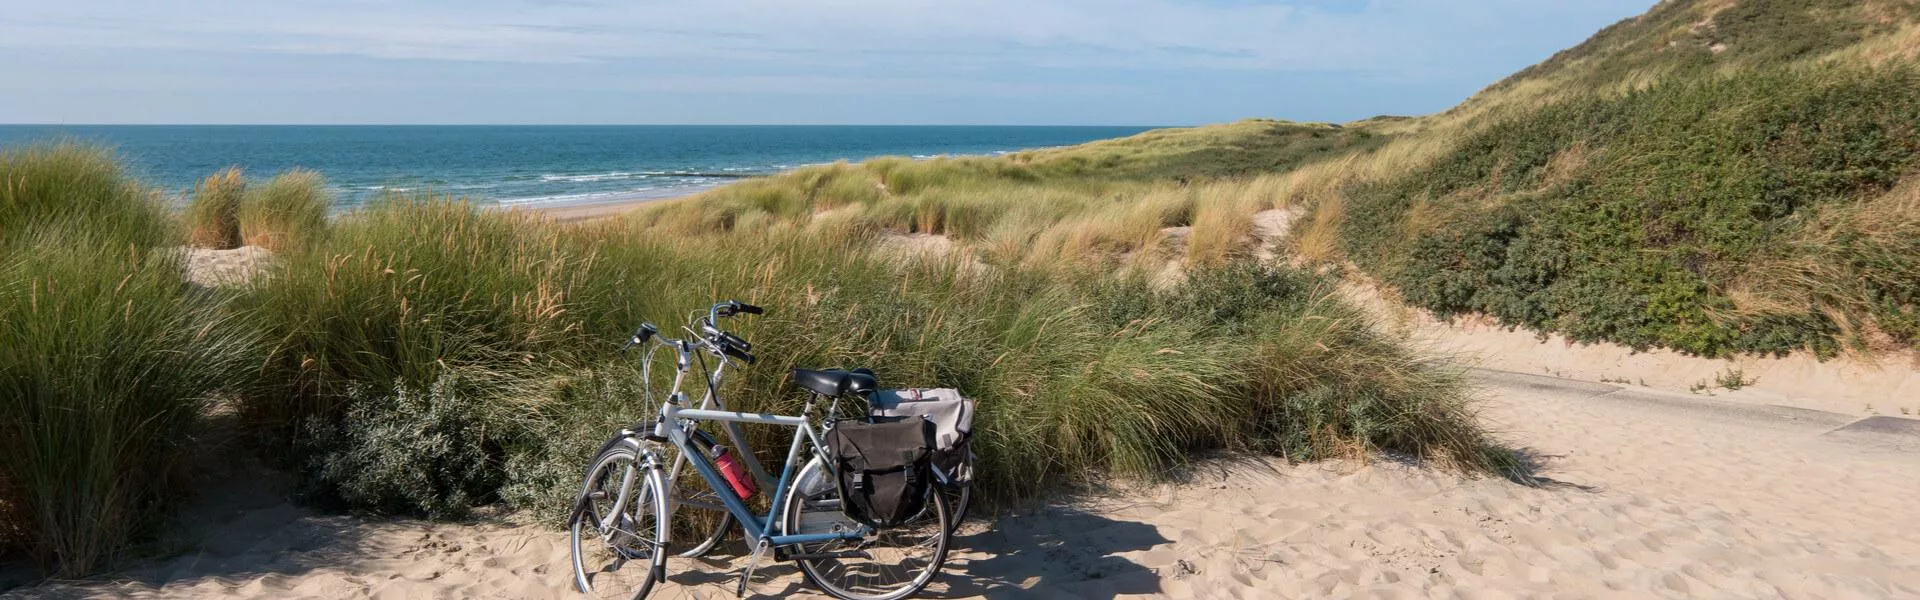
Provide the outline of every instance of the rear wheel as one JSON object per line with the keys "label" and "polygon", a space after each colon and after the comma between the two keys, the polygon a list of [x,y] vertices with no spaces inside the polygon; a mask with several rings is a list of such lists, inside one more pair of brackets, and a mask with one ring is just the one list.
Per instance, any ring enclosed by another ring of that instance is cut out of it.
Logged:
{"label": "rear wheel", "polygon": [[[928,490],[929,509],[913,522],[866,535],[862,538],[793,546],[792,553],[816,555],[833,554],[837,556],[796,560],[808,581],[828,594],[847,600],[894,600],[912,596],[930,584],[943,565],[948,550],[951,518],[946,494]],[[855,531],[863,526],[841,513],[839,492],[824,462],[815,458],[800,473],[786,493],[788,497],[782,523],[787,534]]]}
{"label": "rear wheel", "polygon": [[[593,462],[568,522],[576,589],[594,598],[644,598],[664,576],[666,555],[659,551],[668,542],[667,519],[663,479],[657,467],[628,447],[616,446],[605,451]],[[618,500],[623,492],[628,496],[624,506],[617,509]]]}

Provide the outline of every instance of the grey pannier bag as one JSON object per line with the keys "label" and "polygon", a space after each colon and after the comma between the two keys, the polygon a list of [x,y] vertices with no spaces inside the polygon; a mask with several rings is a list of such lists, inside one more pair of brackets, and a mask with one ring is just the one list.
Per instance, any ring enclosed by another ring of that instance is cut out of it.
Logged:
{"label": "grey pannier bag", "polygon": [[932,462],[953,485],[966,485],[972,481],[971,463],[968,459],[974,413],[974,402],[965,398],[956,389],[942,388],[918,389],[877,390],[869,400],[872,417],[922,417],[933,423],[935,440]]}
{"label": "grey pannier bag", "polygon": [[842,510],[848,517],[877,529],[900,525],[924,511],[932,478],[930,471],[932,425],[923,418],[878,419],[873,422],[854,420],[836,421],[826,434],[826,444],[834,464]]}

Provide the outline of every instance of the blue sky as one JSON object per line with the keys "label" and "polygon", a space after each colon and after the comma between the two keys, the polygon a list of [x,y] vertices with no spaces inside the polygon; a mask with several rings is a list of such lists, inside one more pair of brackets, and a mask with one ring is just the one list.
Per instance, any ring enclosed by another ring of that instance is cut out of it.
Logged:
{"label": "blue sky", "polygon": [[1197,124],[1256,116],[1341,122],[1379,114],[1420,114],[1443,110],[1490,83],[1648,8],[1652,0],[970,0],[685,0],[676,2],[563,0],[47,1],[0,0],[0,123],[812,123],[845,124]]}

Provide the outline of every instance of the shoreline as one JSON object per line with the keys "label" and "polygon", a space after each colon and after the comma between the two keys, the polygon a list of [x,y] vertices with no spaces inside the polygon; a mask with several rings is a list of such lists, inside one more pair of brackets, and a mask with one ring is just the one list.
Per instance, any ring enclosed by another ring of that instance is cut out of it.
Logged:
{"label": "shoreline", "polygon": [[537,206],[496,205],[500,210],[513,211],[525,211],[548,217],[558,222],[570,223],[612,217],[634,210],[643,205],[687,198],[714,188],[708,188],[687,194],[664,197],[631,198],[612,201],[583,204],[568,204]]}

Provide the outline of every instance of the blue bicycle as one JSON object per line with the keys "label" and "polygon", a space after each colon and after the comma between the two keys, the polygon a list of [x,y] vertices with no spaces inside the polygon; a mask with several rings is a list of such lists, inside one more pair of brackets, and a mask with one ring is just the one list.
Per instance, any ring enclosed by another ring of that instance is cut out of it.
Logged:
{"label": "blue bicycle", "polygon": [[[626,428],[604,445],[592,462],[568,521],[576,588],[595,597],[643,598],[666,578],[666,562],[675,547],[672,536],[675,512],[688,506],[725,512],[717,533],[724,534],[732,521],[740,524],[751,551],[735,592],[743,595],[756,567],[770,552],[774,561],[796,561],[808,582],[831,595],[848,600],[893,600],[918,594],[938,575],[947,554],[952,522],[947,494],[928,493],[925,515],[900,526],[876,529],[848,517],[842,509],[839,489],[822,444],[824,432],[814,426],[814,410],[825,401],[827,415],[837,414],[840,399],[874,384],[870,376],[846,371],[796,371],[795,383],[810,393],[801,415],[754,413],[693,408],[681,385],[693,362],[711,356],[718,364],[705,379],[709,401],[721,375],[732,362],[754,363],[748,342],[718,327],[721,319],[741,314],[761,314],[761,308],[729,300],[717,304],[688,324],[686,339],[666,339],[653,324],[643,325],[628,341],[627,348],[652,343],[676,353],[672,388],[653,422]],[[739,446],[738,423],[793,427],[795,431],[765,515],[757,514],[748,506],[758,479],[739,463],[752,461],[751,452],[717,453],[712,438],[698,430],[700,422],[723,423]],[[695,503],[676,491],[677,471],[682,464],[690,466],[706,486],[703,496],[718,503]],[[720,537],[713,534],[682,555],[702,553]]]}

